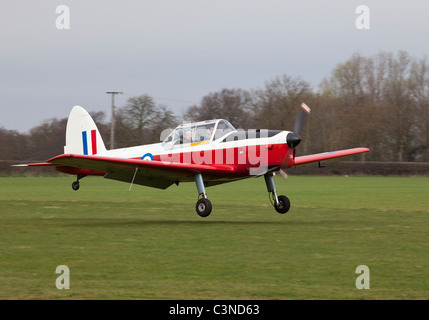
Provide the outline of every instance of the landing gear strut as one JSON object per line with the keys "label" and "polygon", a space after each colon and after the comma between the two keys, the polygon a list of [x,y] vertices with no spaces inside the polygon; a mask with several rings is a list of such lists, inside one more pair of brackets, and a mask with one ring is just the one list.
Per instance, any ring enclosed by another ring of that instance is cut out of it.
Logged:
{"label": "landing gear strut", "polygon": [[72,183],[72,189],[76,191],[78,190],[80,186],[79,181],[81,179],[85,177],[87,175],[77,175],[77,180]]}
{"label": "landing gear strut", "polygon": [[289,211],[290,207],[290,203],[289,199],[285,196],[283,195],[277,196],[276,190],[273,179],[273,174],[271,173],[265,173],[264,176],[268,192],[271,193],[270,197],[271,195],[270,201],[272,198],[272,203],[275,209],[278,213],[283,214]]}
{"label": "landing gear strut", "polygon": [[211,201],[207,199],[207,195],[206,195],[204,183],[201,174],[198,174],[194,176],[194,177],[197,187],[198,193],[202,198],[199,199],[196,204],[196,211],[198,215],[202,217],[206,217],[209,216],[212,210],[212,206]]}

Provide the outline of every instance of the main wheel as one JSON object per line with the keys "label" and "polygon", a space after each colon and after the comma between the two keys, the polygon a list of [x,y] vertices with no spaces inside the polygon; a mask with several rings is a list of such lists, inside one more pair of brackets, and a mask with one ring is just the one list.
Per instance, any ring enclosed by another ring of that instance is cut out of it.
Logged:
{"label": "main wheel", "polygon": [[281,214],[283,214],[289,211],[290,207],[290,201],[286,196],[282,195],[281,195],[277,197],[279,203],[276,205],[275,203],[274,207],[277,212]]}
{"label": "main wheel", "polygon": [[196,211],[198,215],[202,217],[206,217],[209,216],[212,210],[212,205],[210,201],[206,198],[202,198],[198,200],[196,204]]}
{"label": "main wheel", "polygon": [[79,181],[74,181],[72,184],[72,189],[76,191],[79,189],[80,185],[79,186]]}

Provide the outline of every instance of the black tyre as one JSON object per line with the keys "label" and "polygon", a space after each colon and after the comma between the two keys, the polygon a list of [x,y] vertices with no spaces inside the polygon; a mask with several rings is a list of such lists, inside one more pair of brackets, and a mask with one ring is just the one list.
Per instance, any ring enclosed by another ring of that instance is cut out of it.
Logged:
{"label": "black tyre", "polygon": [[72,184],[72,189],[76,191],[78,190],[80,186],[79,181],[74,181]]}
{"label": "black tyre", "polygon": [[196,211],[198,215],[202,217],[206,217],[209,216],[212,210],[212,205],[210,201],[206,198],[202,198],[198,200],[196,204]]}
{"label": "black tyre", "polygon": [[277,205],[274,205],[275,209],[278,213],[283,214],[288,212],[290,208],[290,201],[286,196],[282,195],[281,195],[277,197],[279,202]]}

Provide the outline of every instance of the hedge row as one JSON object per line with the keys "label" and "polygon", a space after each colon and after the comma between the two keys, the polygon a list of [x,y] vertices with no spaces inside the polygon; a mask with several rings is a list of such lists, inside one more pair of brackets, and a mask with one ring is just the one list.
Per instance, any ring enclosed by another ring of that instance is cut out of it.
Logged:
{"label": "hedge row", "polygon": [[383,176],[429,176],[429,162],[365,162],[343,161],[328,161],[320,163],[322,167],[319,168],[318,163],[297,167],[288,170],[288,174],[293,175],[360,175]]}

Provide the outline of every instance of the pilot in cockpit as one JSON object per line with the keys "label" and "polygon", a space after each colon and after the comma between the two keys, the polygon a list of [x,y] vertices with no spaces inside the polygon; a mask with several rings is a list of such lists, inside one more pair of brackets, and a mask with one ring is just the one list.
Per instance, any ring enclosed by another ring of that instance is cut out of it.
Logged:
{"label": "pilot in cockpit", "polygon": [[190,130],[189,130],[185,132],[184,139],[183,143],[191,143],[192,138],[192,134]]}
{"label": "pilot in cockpit", "polygon": [[210,128],[210,133],[209,140],[213,137],[214,127],[214,126],[213,124]]}

